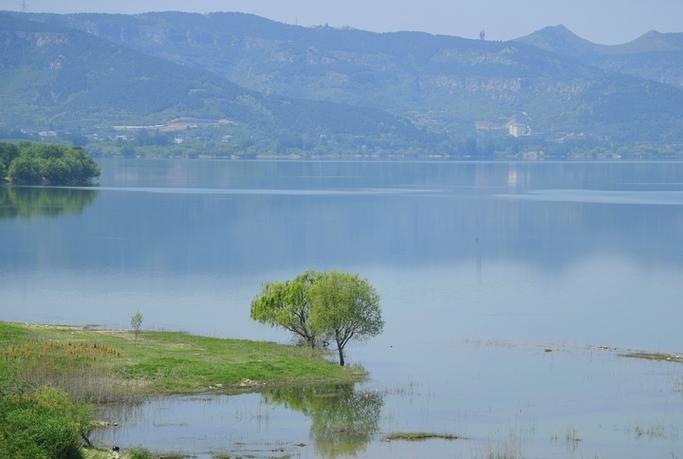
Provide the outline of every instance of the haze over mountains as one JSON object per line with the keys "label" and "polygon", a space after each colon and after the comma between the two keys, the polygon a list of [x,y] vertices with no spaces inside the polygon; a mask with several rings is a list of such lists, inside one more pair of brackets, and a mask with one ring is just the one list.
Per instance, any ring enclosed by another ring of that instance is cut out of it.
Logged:
{"label": "haze over mountains", "polygon": [[373,33],[350,29],[298,27],[240,13],[193,14],[172,12],[135,15],[85,14],[62,15],[5,13],[0,15],[0,91],[5,109],[0,120],[8,128],[60,129],[91,126],[104,130],[115,125],[162,124],[186,116],[216,121],[201,131],[208,138],[238,138],[283,152],[292,149],[384,150],[395,149],[415,154],[435,153],[453,155],[537,148],[562,151],[568,148],[623,145],[675,145],[683,141],[683,35],[651,32],[628,44],[613,46],[598,45],[582,39],[561,26],[550,27],[511,42],[489,42],[415,32]]}

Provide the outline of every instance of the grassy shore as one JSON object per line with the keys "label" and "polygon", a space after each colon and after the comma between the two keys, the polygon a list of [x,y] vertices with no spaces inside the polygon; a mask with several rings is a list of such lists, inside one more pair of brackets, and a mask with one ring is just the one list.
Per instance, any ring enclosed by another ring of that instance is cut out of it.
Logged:
{"label": "grassy shore", "polygon": [[75,327],[0,323],[0,363],[16,372],[19,378],[35,385],[50,384],[61,388],[74,397],[94,401],[116,401],[116,391],[129,395],[133,392],[146,395],[157,395],[249,391],[278,386],[324,383],[340,383],[357,381],[364,376],[364,371],[356,368],[343,368],[324,359],[323,353],[305,348],[265,342],[204,337],[175,332],[141,332],[137,339],[128,331],[96,330]]}

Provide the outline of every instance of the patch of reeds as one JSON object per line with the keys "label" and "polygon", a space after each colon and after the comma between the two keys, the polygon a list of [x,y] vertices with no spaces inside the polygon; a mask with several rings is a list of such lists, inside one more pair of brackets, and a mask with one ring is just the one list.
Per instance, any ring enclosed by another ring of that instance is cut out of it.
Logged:
{"label": "patch of reeds", "polygon": [[481,457],[484,459],[524,459],[522,444],[521,440],[515,436],[510,436],[508,439],[494,442],[490,440],[486,445],[484,453]]}
{"label": "patch of reeds", "polygon": [[99,404],[104,403],[123,402],[134,403],[142,399],[143,392],[140,383],[125,379],[114,374],[108,367],[112,360],[121,358],[121,353],[116,349],[97,343],[85,343],[57,342],[49,340],[28,340],[20,344],[7,346],[0,350],[0,358],[9,364],[18,380],[36,387],[47,385],[63,390],[74,400],[85,401]]}
{"label": "patch of reeds", "polygon": [[572,427],[567,432],[565,437],[567,446],[568,449],[573,452],[578,449],[582,441],[582,439],[579,433],[576,429]]}

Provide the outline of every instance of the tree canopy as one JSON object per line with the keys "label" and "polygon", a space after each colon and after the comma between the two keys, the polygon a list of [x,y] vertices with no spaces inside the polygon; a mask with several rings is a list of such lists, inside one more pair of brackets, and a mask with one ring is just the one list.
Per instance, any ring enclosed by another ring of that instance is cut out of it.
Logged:
{"label": "tree canopy", "polygon": [[17,146],[10,144],[0,144],[0,161],[4,163],[9,181],[16,184],[31,185],[45,184],[50,185],[81,185],[89,183],[92,179],[100,175],[100,169],[93,159],[80,148],[61,145],[52,145],[23,143]]}
{"label": "tree canopy", "polygon": [[313,305],[311,317],[312,328],[322,331],[336,342],[340,365],[344,366],[344,348],[352,339],[361,340],[379,335],[382,331],[384,325],[380,303],[380,296],[368,280],[360,278],[357,274],[338,272],[330,272],[321,274],[316,283],[312,286],[310,294]]}
{"label": "tree canopy", "polygon": [[310,324],[311,306],[308,291],[320,275],[312,271],[308,271],[289,281],[268,283],[264,285],[261,293],[252,301],[251,310],[251,319],[273,326],[278,326],[290,331],[313,349],[317,344],[317,334]]}
{"label": "tree canopy", "polygon": [[[10,164],[19,154],[19,148],[14,144],[8,143],[0,143],[0,168],[1,170],[4,166],[5,174]],[[3,173],[2,177],[6,176]]]}
{"label": "tree canopy", "polygon": [[260,294],[252,301],[251,316],[254,320],[274,326],[278,326],[290,331],[312,348],[322,345],[328,341],[335,341],[341,366],[345,365],[344,347],[353,339],[361,340],[376,336],[382,332],[384,326],[379,295],[369,281],[354,274],[338,272],[329,272],[321,273],[308,271],[289,281],[268,283],[264,285]]}

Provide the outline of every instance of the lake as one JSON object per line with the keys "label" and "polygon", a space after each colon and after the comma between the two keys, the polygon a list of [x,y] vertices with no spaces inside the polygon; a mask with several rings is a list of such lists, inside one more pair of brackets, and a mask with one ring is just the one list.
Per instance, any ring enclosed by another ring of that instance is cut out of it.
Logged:
{"label": "lake", "polygon": [[[263,457],[496,457],[497,453],[530,458],[602,458],[683,457],[683,364],[621,358],[627,350],[683,352],[683,163],[647,162],[539,163],[395,162],[310,162],[102,159],[100,186],[92,189],[0,188],[0,320],[126,327],[133,312],[143,311],[146,327],[187,331],[206,335],[290,342],[287,334],[250,321],[249,304],[263,282],[289,278],[306,269],[354,271],[373,282],[382,296],[386,327],[381,337],[348,347],[349,361],[366,367],[371,379],[354,387],[303,388],[229,397],[186,397],[150,400],[136,407],[113,407],[108,414],[121,424],[96,436],[101,444],[135,445],[209,458],[222,454]],[[385,434],[402,431],[450,433],[466,439],[417,442],[383,441]],[[357,420],[368,434],[341,434],[330,428],[338,415]]]}

